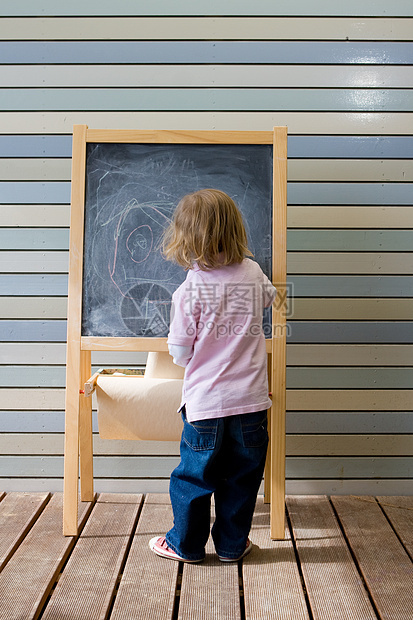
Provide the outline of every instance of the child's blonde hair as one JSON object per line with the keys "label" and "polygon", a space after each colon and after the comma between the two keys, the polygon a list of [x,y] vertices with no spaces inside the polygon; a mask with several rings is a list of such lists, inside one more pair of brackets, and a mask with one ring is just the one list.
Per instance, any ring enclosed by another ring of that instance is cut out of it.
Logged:
{"label": "child's blonde hair", "polygon": [[186,269],[191,269],[196,262],[201,270],[213,269],[225,265],[241,263],[245,256],[253,256],[248,247],[247,237],[241,214],[233,200],[224,192],[214,189],[204,189],[184,196],[180,201],[175,211],[172,223],[165,232],[163,239],[163,253],[168,260],[173,260]]}

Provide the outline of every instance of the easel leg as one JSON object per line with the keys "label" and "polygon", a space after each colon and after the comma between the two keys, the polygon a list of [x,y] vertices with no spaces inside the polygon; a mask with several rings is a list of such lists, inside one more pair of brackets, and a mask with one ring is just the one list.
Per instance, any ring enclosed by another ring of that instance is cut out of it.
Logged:
{"label": "easel leg", "polygon": [[271,500],[270,513],[270,533],[271,539],[285,539],[285,419],[284,412],[277,412],[273,404],[272,410],[270,451],[271,459],[271,487],[270,496]]}
{"label": "easel leg", "polygon": [[66,536],[73,536],[78,534],[78,489],[79,467],[79,388],[78,377],[74,372],[67,377],[66,394],[65,437],[64,480],[63,523],[63,534]]}
{"label": "easel leg", "polygon": [[[92,397],[87,397],[80,395],[80,429],[79,442],[80,464],[80,479],[81,501],[92,501],[94,492],[93,487],[93,442],[92,419]],[[81,377],[80,381],[82,387],[91,376],[91,351],[81,351],[80,365],[81,369]]]}

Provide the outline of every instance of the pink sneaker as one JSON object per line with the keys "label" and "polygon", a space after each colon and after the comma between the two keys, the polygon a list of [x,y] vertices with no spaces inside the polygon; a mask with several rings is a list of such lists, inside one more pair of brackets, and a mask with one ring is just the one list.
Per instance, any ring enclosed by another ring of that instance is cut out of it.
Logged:
{"label": "pink sneaker", "polygon": [[230,562],[237,562],[251,552],[253,548],[253,544],[249,538],[248,538],[244,552],[238,557],[236,558],[231,558],[220,556],[218,556],[220,561],[229,563]]}
{"label": "pink sneaker", "polygon": [[159,556],[165,558],[171,559],[176,561],[180,561],[190,563],[197,563],[203,560],[189,560],[181,557],[172,549],[168,546],[165,537],[153,537],[149,542],[149,546],[152,551]]}

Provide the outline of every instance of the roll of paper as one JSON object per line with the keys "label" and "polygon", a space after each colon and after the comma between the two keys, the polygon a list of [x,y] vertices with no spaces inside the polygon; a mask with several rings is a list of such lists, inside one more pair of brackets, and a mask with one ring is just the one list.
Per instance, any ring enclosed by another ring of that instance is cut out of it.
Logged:
{"label": "roll of paper", "polygon": [[145,378],[179,379],[183,379],[184,375],[184,368],[174,364],[172,358],[168,352],[149,352],[148,354],[145,372]]}
{"label": "roll of paper", "polygon": [[99,435],[104,439],[124,439],[170,441],[179,441],[183,425],[181,415],[178,410],[181,400],[183,380],[174,378],[151,378],[140,376],[117,376],[99,375],[96,388],[97,398]]}

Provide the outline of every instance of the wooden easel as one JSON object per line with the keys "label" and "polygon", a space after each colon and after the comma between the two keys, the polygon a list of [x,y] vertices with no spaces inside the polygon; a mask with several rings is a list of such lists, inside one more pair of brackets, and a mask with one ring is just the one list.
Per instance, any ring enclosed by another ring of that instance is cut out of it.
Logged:
{"label": "wooden easel", "polygon": [[269,379],[273,403],[270,413],[270,442],[265,477],[265,500],[270,503],[271,526],[270,533],[272,539],[283,539],[285,534],[285,389],[286,341],[286,225],[287,165],[287,127],[275,127],[273,131],[254,132],[250,131],[231,132],[219,131],[137,131],[91,130],[85,125],[76,125],[73,134],[72,185],[70,240],[66,382],[63,534],[69,536],[77,534],[79,475],[82,501],[92,501],[93,495],[92,400],[83,394],[85,384],[91,376],[91,351],[167,351],[166,338],[148,338],[134,337],[126,338],[81,336],[82,320],[83,264],[86,169],[86,143],[96,143],[225,144],[273,144],[273,281],[278,290],[278,299],[272,310],[273,335],[267,342]]}

